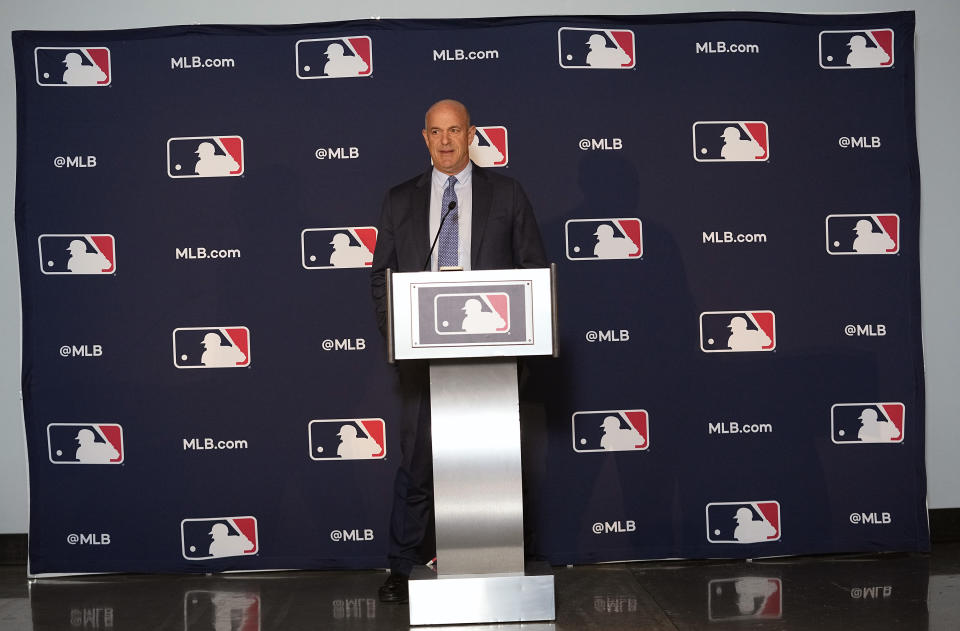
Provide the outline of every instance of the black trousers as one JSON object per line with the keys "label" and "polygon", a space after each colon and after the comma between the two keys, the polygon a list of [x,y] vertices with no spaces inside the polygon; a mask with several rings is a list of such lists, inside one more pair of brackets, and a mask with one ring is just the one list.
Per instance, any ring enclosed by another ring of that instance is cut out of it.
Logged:
{"label": "black trousers", "polygon": [[396,473],[390,523],[390,536],[388,552],[389,566],[392,573],[408,576],[413,566],[426,563],[434,556],[435,542],[433,511],[433,476],[430,414],[429,365],[427,361],[412,360],[397,362],[402,404],[400,423],[400,442],[401,462]]}

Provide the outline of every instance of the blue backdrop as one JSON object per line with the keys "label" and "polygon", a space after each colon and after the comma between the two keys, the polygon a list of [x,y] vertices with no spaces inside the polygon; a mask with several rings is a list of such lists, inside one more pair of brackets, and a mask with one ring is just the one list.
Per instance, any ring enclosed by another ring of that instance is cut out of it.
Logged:
{"label": "blue backdrop", "polygon": [[375,326],[367,269],[382,197],[387,188],[430,167],[419,133],[425,108],[445,96],[465,101],[478,128],[474,160],[521,180],[534,205],[549,256],[559,265],[561,358],[532,361],[533,392],[546,408],[531,407],[522,431],[534,551],[557,563],[676,557],[737,557],[928,548],[918,244],[919,177],[915,135],[913,13],[826,16],[742,13],[631,17],[564,17],[467,20],[373,20],[292,26],[191,26],[119,31],[14,33],[18,110],[17,226],[23,311],[23,397],[30,471],[30,571],[35,574],[120,571],[204,572],[243,569],[384,566],[399,405],[394,377]]}

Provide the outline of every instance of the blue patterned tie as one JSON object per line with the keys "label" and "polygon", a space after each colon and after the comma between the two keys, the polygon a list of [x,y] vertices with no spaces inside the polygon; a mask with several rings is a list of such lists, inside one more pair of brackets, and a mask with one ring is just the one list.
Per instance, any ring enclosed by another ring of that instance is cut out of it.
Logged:
{"label": "blue patterned tie", "polygon": [[[438,262],[438,268],[454,266],[459,266],[459,206],[454,206],[447,216],[440,229],[437,258]],[[456,203],[458,199],[454,188],[458,181],[456,177],[451,175],[448,179],[446,188],[443,193],[441,205],[441,219],[450,207],[451,202]]]}

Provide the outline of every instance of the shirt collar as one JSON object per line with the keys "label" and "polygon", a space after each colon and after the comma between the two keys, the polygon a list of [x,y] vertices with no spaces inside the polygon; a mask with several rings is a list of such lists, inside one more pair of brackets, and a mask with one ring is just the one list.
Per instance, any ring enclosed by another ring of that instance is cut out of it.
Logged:
{"label": "shirt collar", "polygon": [[[473,165],[472,161],[468,161],[466,167],[461,171],[455,175],[459,185],[463,185],[469,182],[472,173]],[[440,171],[434,167],[432,170],[432,181],[434,185],[442,187],[446,186],[449,175]]]}

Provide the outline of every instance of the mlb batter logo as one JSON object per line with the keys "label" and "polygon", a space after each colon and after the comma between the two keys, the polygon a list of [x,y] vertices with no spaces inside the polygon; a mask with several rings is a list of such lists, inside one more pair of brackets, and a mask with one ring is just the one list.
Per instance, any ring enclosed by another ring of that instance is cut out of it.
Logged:
{"label": "mlb batter logo", "polygon": [[636,218],[606,218],[602,219],[571,219],[565,223],[566,245],[566,255],[569,260],[593,260],[638,259],[643,256],[642,227],[641,221]]}
{"label": "mlb batter logo", "polygon": [[235,517],[203,518],[189,518],[181,521],[182,556],[188,560],[201,560],[227,557],[255,555],[259,552],[257,520],[254,516],[239,516]]}
{"label": "mlb batter logo", "polygon": [[532,301],[532,283],[527,280],[496,282],[428,282],[411,284],[411,300],[415,309],[412,324],[412,345],[418,348],[430,346],[513,344],[533,344],[533,314],[527,307]]}
{"label": "mlb batter logo", "polygon": [[780,619],[782,615],[782,585],[779,578],[745,576],[736,578],[711,580],[708,587],[709,619],[712,622],[735,620],[761,620]]}
{"label": "mlb batter logo", "polygon": [[827,252],[832,255],[880,254],[897,254],[899,250],[899,231],[900,217],[895,214],[862,215],[858,214],[837,214],[826,216],[826,244]]}
{"label": "mlb batter logo", "polygon": [[823,31],[819,35],[820,67],[826,69],[892,68],[894,64],[894,29],[884,28],[883,29],[861,30]]}
{"label": "mlb batter logo", "polygon": [[386,457],[385,425],[383,419],[347,419],[311,420],[308,426],[311,459],[319,461],[324,460],[355,460],[382,459]]}
{"label": "mlb batter logo", "polygon": [[776,348],[775,314],[771,311],[715,311],[700,313],[700,346],[702,351],[707,353],[722,352],[743,352],[772,351]]}
{"label": "mlb batter logo", "polygon": [[572,417],[573,450],[580,453],[618,451],[641,451],[649,448],[649,418],[647,410],[620,410],[586,411],[575,412]]}
{"label": "mlb batter logo", "polygon": [[313,79],[367,77],[372,75],[372,42],[369,36],[350,36],[339,38],[326,38],[301,40],[296,43],[296,72],[299,79]]}
{"label": "mlb batter logo", "polygon": [[41,272],[48,275],[73,274],[113,274],[116,270],[115,240],[113,235],[107,234],[41,234],[38,239]]}
{"label": "mlb batter logo", "polygon": [[767,161],[769,157],[769,132],[767,123],[762,121],[701,121],[693,124],[693,150],[695,160],[699,162],[754,162]]}
{"label": "mlb batter logo", "polygon": [[84,48],[68,47],[36,47],[35,52],[36,80],[40,86],[95,87],[109,86],[111,80],[111,62],[110,49],[103,47]]}
{"label": "mlb batter logo", "polygon": [[250,365],[250,335],[248,327],[239,326],[235,327],[196,327],[178,328],[173,331],[174,365],[180,369],[201,368],[226,368],[245,367]]}
{"label": "mlb batter logo", "polygon": [[558,29],[559,61],[561,67],[569,69],[629,69],[635,67],[635,55],[634,34],[631,30],[599,29],[565,27]]}
{"label": "mlb batter logo", "polygon": [[509,158],[508,151],[507,128],[502,126],[477,126],[474,139],[469,148],[470,159],[480,167],[499,167],[506,166]]}
{"label": "mlb batter logo", "polygon": [[903,443],[904,437],[905,407],[903,403],[895,402],[872,403],[848,403],[836,404],[831,407],[831,416],[832,440],[835,444],[894,443]]}
{"label": "mlb batter logo", "polygon": [[301,237],[302,266],[306,269],[362,268],[371,267],[378,233],[375,227],[368,226],[364,227],[322,228],[302,230]]}
{"label": "mlb batter logo", "polygon": [[123,428],[118,424],[64,423],[52,423],[47,425],[48,451],[50,461],[55,464],[121,464],[124,460]]}
{"label": "mlb batter logo", "polygon": [[743,544],[771,542],[779,540],[781,536],[780,506],[778,501],[753,501],[751,502],[725,502],[711,503],[706,506],[707,538],[710,543],[728,543]]}
{"label": "mlb batter logo", "polygon": [[455,334],[502,334],[510,332],[510,297],[506,292],[468,294],[463,293],[447,294],[438,294],[435,298],[435,317],[434,330],[439,335]]}
{"label": "mlb batter logo", "polygon": [[241,136],[201,136],[199,137],[180,137],[167,139],[167,150],[168,176],[172,178],[235,177],[244,174],[244,144]]}

